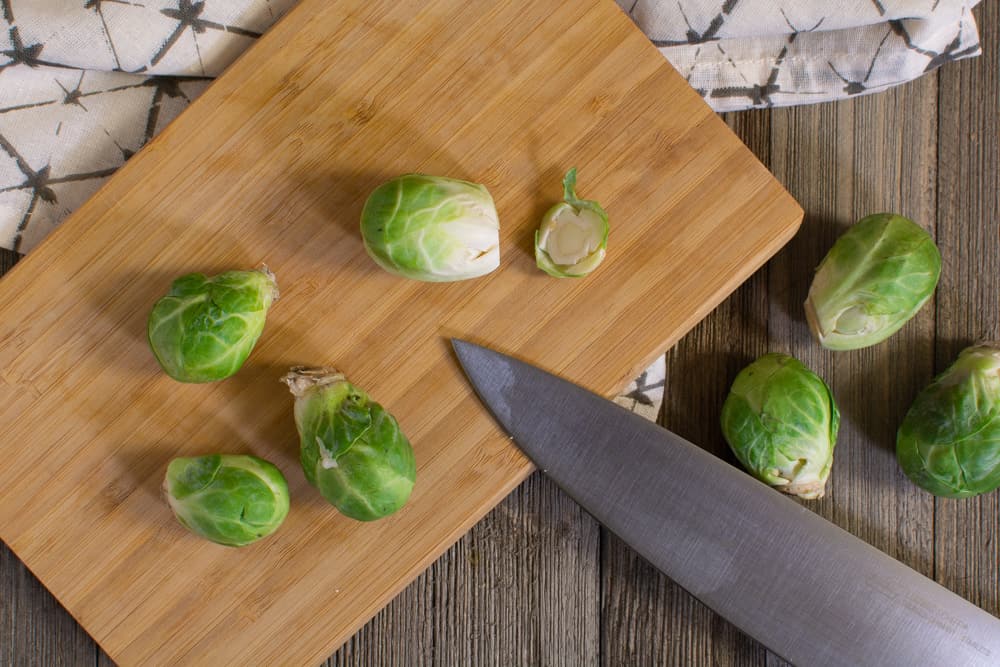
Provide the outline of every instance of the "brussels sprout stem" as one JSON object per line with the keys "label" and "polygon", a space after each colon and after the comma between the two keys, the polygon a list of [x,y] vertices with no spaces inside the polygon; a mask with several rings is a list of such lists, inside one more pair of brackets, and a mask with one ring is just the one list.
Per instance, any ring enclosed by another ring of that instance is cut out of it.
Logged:
{"label": "brussels sprout stem", "polygon": [[282,379],[288,386],[294,397],[302,397],[308,390],[346,381],[345,376],[335,369],[327,367],[315,367],[297,366],[292,368]]}
{"label": "brussels sprout stem", "polygon": [[256,270],[264,275],[268,280],[272,288],[272,297],[271,302],[274,303],[280,298],[280,294],[275,274],[267,267],[267,265],[262,263],[260,267]]}
{"label": "brussels sprout stem", "polygon": [[577,196],[575,191],[577,176],[577,170],[574,166],[566,174],[563,181],[564,193],[564,200],[570,204],[577,208],[580,201]]}
{"label": "brussels sprout stem", "polygon": [[798,483],[793,483],[783,486],[775,487],[784,493],[810,500],[824,497],[825,487],[825,480],[817,480],[819,479],[808,482]]}

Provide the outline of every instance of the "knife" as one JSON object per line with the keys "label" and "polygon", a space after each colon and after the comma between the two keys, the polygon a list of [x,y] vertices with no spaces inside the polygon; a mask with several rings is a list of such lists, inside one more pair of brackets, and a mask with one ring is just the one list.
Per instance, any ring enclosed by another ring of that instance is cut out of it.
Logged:
{"label": "knife", "polygon": [[580,505],[666,575],[734,625],[788,661],[799,666],[884,665],[986,666],[1000,664],[1000,620],[706,451],[598,395],[523,362],[469,342],[452,339],[453,348],[474,389],[502,427],[534,463]]}

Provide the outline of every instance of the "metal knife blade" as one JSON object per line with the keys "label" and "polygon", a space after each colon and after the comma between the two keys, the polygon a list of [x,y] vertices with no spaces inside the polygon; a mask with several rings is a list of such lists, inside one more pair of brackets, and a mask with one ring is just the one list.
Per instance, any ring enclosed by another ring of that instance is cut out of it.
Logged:
{"label": "metal knife blade", "polygon": [[790,662],[800,666],[895,665],[1000,665],[1000,620],[695,445],[587,390],[506,355],[456,339],[453,347],[473,387],[501,425],[535,464],[598,520],[679,585],[741,629]]}

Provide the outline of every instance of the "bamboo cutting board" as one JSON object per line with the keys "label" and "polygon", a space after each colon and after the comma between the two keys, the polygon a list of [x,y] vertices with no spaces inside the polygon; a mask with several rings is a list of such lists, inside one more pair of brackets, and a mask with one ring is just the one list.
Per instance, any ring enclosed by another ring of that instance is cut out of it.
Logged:
{"label": "bamboo cutting board", "polygon": [[[802,211],[610,0],[337,0],[305,0],[0,284],[0,536],[118,663],[133,665],[312,664],[326,657],[525,477],[531,468],[474,399],[448,346],[448,336],[459,336],[496,347],[611,395],[661,353],[787,241],[798,225]],[[396,415],[415,447],[419,477],[410,503],[389,519],[365,525],[340,516],[306,483],[299,467],[291,397],[278,379],[291,364],[334,364]],[[412,170],[484,182],[495,196],[502,225],[502,267],[488,277],[460,283],[423,285],[381,272],[365,255],[357,230],[362,203],[378,182]],[[283,293],[249,362],[234,378],[210,385],[179,385],[160,372],[144,340],[148,310],[180,273],[254,267],[263,261],[275,271]],[[293,502],[289,518],[274,536],[237,551],[191,537],[176,524],[158,490],[171,457],[214,452],[253,453],[275,462],[289,479]],[[579,193],[602,202],[612,217],[608,259],[586,280],[555,280],[535,269],[530,244],[540,214],[561,197],[560,179],[570,165],[580,168]]]}

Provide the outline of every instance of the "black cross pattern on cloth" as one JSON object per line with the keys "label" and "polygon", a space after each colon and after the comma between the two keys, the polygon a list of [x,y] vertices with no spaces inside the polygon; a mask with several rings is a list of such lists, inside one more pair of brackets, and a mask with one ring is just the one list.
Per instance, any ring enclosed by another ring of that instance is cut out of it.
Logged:
{"label": "black cross pattern on cloth", "polygon": [[[110,71],[175,75],[216,75],[239,52],[262,34],[262,30],[295,4],[297,0],[167,0],[79,0],[78,10],[64,7],[66,0],[0,0],[3,20],[11,27],[19,30],[18,39],[29,33],[40,36],[35,41],[46,42],[58,56],[51,57],[44,64]],[[23,48],[10,50],[19,52],[17,63],[43,63],[32,47],[39,51],[45,44],[19,42]],[[93,55],[79,45],[88,38],[94,43]],[[185,46],[177,52],[183,37]],[[206,43],[204,35],[212,35]]]}
{"label": "black cross pattern on cloth", "polygon": [[666,40],[653,38],[652,42],[657,46],[670,46],[682,44],[696,44],[714,40],[728,17],[738,4],[739,0],[724,0],[719,12],[714,16],[704,30],[700,32],[694,29],[685,11],[682,3],[678,2],[678,7],[687,27],[686,40]]}
{"label": "black cross pattern on cloth", "polygon": [[929,58],[924,71],[929,72],[948,62],[978,54],[981,48],[978,42],[965,48],[961,48],[963,35],[963,26],[960,22],[956,36],[945,46],[943,51],[939,52],[922,48],[914,43],[903,22],[899,20],[890,21],[890,26],[895,33],[902,38],[907,48]]}
{"label": "black cross pattern on cloth", "polygon": [[[833,3],[820,0],[783,1],[765,0],[616,0],[621,9],[631,17],[699,94],[718,112],[840,99],[879,91],[912,79],[949,60],[978,54],[978,35],[969,9],[980,0],[866,0],[860,3]],[[890,31],[901,35],[903,39],[885,35]]]}
{"label": "black cross pattern on cloth", "polygon": [[21,184],[0,188],[0,192],[23,189],[31,191],[31,197],[28,206],[17,226],[12,250],[18,251],[22,236],[40,200],[49,203],[57,203],[57,196],[50,186],[56,184],[87,180],[97,178],[107,177],[116,171],[117,167],[86,173],[71,174],[59,177],[52,177],[50,165],[46,165],[36,171],[31,168],[27,162],[17,151],[4,136],[0,134],[0,149],[12,158],[25,179]]}
{"label": "black cross pattern on cloth", "polygon": [[0,50],[0,56],[6,57],[10,61],[0,65],[0,71],[9,67],[24,65],[34,68],[41,65],[58,66],[58,64],[44,61],[39,58],[43,48],[42,44],[36,43],[25,45],[16,26],[10,26],[9,31],[9,36],[12,46],[8,49]]}
{"label": "black cross pattern on cloth", "polygon": [[851,80],[844,76],[835,66],[832,62],[828,61],[828,65],[835,75],[845,83],[843,90],[846,94],[851,96],[863,93],[868,90],[867,85],[883,47],[893,31],[889,30],[885,34],[879,44],[871,60],[864,78],[860,80]]}
{"label": "black cross pattern on cloth", "polygon": [[[64,0],[0,0],[0,203],[0,245],[24,251],[67,214],[148,141],[204,88],[207,77],[148,76],[169,67],[182,73],[221,70],[220,55],[232,59],[297,0],[80,0],[77,10],[67,7]],[[79,46],[87,37],[93,40],[93,57],[88,59],[88,50]],[[99,62],[96,72],[78,69]],[[84,136],[88,154],[79,145]]]}
{"label": "black cross pattern on cloth", "polygon": [[93,10],[100,18],[105,38],[116,64],[115,70],[121,70],[122,68],[113,40],[110,33],[107,21],[104,14],[102,6],[104,3],[113,4],[120,4],[134,6],[142,6],[137,3],[128,2],[125,0],[86,0],[83,8]]}
{"label": "black cross pattern on cloth", "polygon": [[[12,249],[19,250],[25,230],[38,210],[38,203],[58,204],[58,196],[50,186],[54,184],[73,183],[105,178],[115,172],[119,165],[95,169],[86,169],[66,175],[53,176],[51,166],[47,163],[36,169],[31,167],[28,159],[22,155],[9,139],[0,134],[0,149],[12,159],[23,178],[21,182],[1,188],[0,193],[18,190],[31,191],[31,198],[15,228]],[[158,126],[158,120],[164,98],[179,98],[188,103],[192,100],[180,87],[181,80],[170,77],[148,77],[136,83],[83,92],[82,88],[87,72],[81,72],[75,86],[70,90],[57,78],[54,83],[64,93],[60,97],[22,105],[0,108],[0,117],[8,113],[29,109],[58,105],[77,106],[86,113],[90,111],[84,102],[89,98],[134,89],[153,89],[140,146],[146,144],[153,136]],[[121,154],[122,163],[136,152],[131,148],[123,147],[106,129],[102,129]],[[56,128],[57,133],[62,126]]]}
{"label": "black cross pattern on cloth", "polygon": [[665,380],[661,380],[647,384],[647,380],[649,373],[648,369],[641,373],[639,377],[634,381],[635,388],[622,396],[632,400],[639,404],[649,406],[655,405],[653,400],[649,397],[649,392],[656,389],[663,388],[665,384]]}
{"label": "black cross pattern on cloth", "polygon": [[[781,70],[781,65],[788,51],[788,47],[784,46],[776,57],[772,68],[767,79],[762,83],[755,83],[751,84],[747,81],[748,85],[744,87],[722,87],[711,90],[710,97],[715,98],[738,97],[745,97],[749,99],[751,105],[755,107],[764,106],[773,106],[771,96],[781,91],[780,85],[776,82]],[[735,69],[737,64],[730,59],[731,63]],[[740,73],[741,78],[746,81],[745,77]]]}
{"label": "black cross pattern on cloth", "polygon": [[[150,60],[150,66],[157,65],[185,31],[191,29],[193,36],[210,30],[218,30],[252,38],[260,38],[260,33],[242,29],[236,26],[228,26],[200,18],[205,8],[205,2],[191,2],[191,0],[179,0],[177,9],[167,8],[161,10],[161,14],[177,20],[178,25]],[[145,67],[138,71],[145,71]],[[202,69],[204,72],[204,66],[202,62]],[[195,44],[197,48],[197,38]]]}

